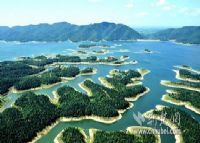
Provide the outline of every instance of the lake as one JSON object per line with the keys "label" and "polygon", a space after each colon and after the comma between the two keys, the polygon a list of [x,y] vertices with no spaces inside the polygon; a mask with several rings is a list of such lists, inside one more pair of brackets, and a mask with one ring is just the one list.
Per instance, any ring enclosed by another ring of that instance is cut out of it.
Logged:
{"label": "lake", "polygon": [[[118,41],[114,42],[102,42],[112,46],[106,50],[111,51],[107,54],[103,55],[98,55],[98,57],[111,56],[115,56],[119,57],[123,55],[128,55],[131,60],[137,60],[139,64],[133,65],[134,64],[117,66],[101,65],[77,65],[81,68],[88,67],[93,67],[97,69],[97,74],[88,76],[80,76],[72,80],[52,87],[48,89],[35,90],[35,92],[39,94],[48,94],[49,98],[53,98],[52,91],[54,91],[58,88],[64,85],[69,85],[73,87],[82,92],[85,92],[77,85],[83,81],[87,78],[91,78],[94,82],[100,83],[97,77],[106,76],[110,70],[115,69],[125,70],[126,69],[132,69],[143,68],[151,70],[151,73],[145,76],[145,79],[143,80],[143,84],[151,89],[149,93],[142,97],[134,103],[134,107],[133,107],[123,114],[122,119],[113,124],[108,125],[103,123],[96,122],[91,120],[85,120],[77,122],[61,122],[57,125],[46,135],[39,140],[38,143],[52,143],[57,134],[65,128],[71,126],[77,126],[85,129],[94,128],[111,131],[116,130],[125,130],[129,126],[138,126],[139,124],[135,121],[133,117],[133,113],[137,113],[139,112],[143,113],[151,109],[155,108],[155,106],[159,104],[169,106],[174,106],[187,112],[197,120],[200,122],[200,116],[189,110],[183,107],[178,106],[167,103],[162,101],[161,98],[162,96],[168,88],[159,84],[162,79],[176,81],[175,74],[172,70],[174,65],[188,65],[196,69],[200,69],[200,46],[192,45],[188,46],[188,45],[177,44],[170,42],[146,41],[133,42],[129,41]],[[48,55],[65,54],[74,55],[76,50],[80,50],[77,46],[81,43],[73,43],[69,41],[65,42],[54,42],[50,43],[30,42],[26,43],[12,42],[6,42],[0,41],[0,61],[10,60],[14,60],[18,57],[23,56],[27,56]],[[7,109],[21,94],[8,93],[9,102],[2,106]],[[161,135],[162,143],[176,142],[175,141],[174,135]],[[151,54],[147,54],[143,53],[143,49],[148,49],[154,52]],[[147,120],[142,124],[145,126],[150,126],[154,127],[154,125],[149,125]],[[160,128],[166,129],[167,127],[165,125],[161,124]],[[98,49],[91,49],[87,49],[88,51],[97,50]],[[127,49],[125,50],[119,50],[121,49]]]}

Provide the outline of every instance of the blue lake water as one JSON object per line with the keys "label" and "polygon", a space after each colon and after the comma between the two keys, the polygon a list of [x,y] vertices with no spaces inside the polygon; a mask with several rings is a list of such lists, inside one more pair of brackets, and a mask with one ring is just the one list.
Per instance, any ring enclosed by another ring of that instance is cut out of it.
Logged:
{"label": "blue lake water", "polygon": [[[187,112],[197,120],[200,121],[200,116],[189,110],[183,107],[173,105],[162,101],[161,98],[164,93],[165,95],[165,90],[170,88],[160,85],[160,81],[163,79],[169,80],[176,81],[175,74],[172,70],[174,65],[188,65],[196,69],[200,69],[200,46],[189,46],[177,44],[169,42],[159,42],[147,41],[133,42],[121,41],[117,42],[103,42],[112,46],[108,49],[110,53],[103,55],[99,55],[99,57],[110,56],[115,56],[119,57],[123,55],[128,55],[131,60],[137,60],[139,64],[133,65],[110,66],[108,65],[79,65],[81,68],[89,66],[97,69],[97,74],[89,76],[80,76],[75,79],[55,86],[48,89],[43,89],[35,91],[36,93],[41,94],[48,94],[50,98],[53,98],[52,91],[55,91],[57,88],[66,84],[74,87],[82,92],[85,92],[77,85],[83,81],[87,78],[91,78],[94,82],[100,83],[97,77],[106,76],[110,70],[114,69],[118,69],[122,70],[129,69],[145,68],[151,70],[151,73],[145,76],[143,84],[151,89],[149,93],[139,99],[138,101],[134,102],[134,107],[130,109],[124,113],[122,119],[113,124],[108,125],[90,120],[85,120],[77,122],[61,122],[55,127],[46,135],[39,140],[38,143],[53,143],[53,140],[60,131],[69,126],[78,126],[83,128],[87,130],[90,128],[96,128],[104,130],[125,130],[129,126],[135,126],[139,124],[133,119],[133,113],[141,112],[142,113],[154,108],[158,104],[170,106],[174,106],[178,108]],[[23,43],[11,42],[7,43],[3,42],[0,42],[0,61],[9,60],[14,60],[18,57],[23,56],[34,56],[44,54],[44,55],[67,54],[73,54],[74,50],[80,50],[78,47],[79,43],[64,42],[54,43]],[[8,93],[8,97],[11,101],[3,106],[5,108],[10,106],[21,94]],[[175,142],[174,135],[161,135],[162,143]],[[144,54],[142,50],[147,49],[153,51],[153,54]],[[120,52],[120,49],[128,49],[124,52]],[[146,121],[143,125],[145,126],[149,126]],[[168,128],[164,125],[161,125],[162,128]]]}

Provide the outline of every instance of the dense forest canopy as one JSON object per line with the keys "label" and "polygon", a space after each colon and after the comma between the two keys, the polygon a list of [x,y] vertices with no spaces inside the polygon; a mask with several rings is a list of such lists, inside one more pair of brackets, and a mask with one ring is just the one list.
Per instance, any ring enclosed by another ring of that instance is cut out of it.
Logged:
{"label": "dense forest canopy", "polygon": [[33,88],[40,87],[42,85],[48,85],[53,84],[59,82],[61,82],[61,77],[69,77],[69,78],[77,76],[80,72],[80,69],[77,67],[70,66],[68,67],[60,67],[54,68],[51,70],[40,75],[27,77],[23,78],[13,86],[18,90],[25,90]]}
{"label": "dense forest canopy", "polygon": [[0,94],[4,94],[8,92],[11,87],[15,85],[15,88],[19,90],[23,90],[38,87],[43,84],[47,85],[62,81],[61,80],[60,77],[74,77],[80,73],[83,72],[81,73],[92,71],[89,68],[82,71],[80,71],[77,67],[59,68],[55,68],[51,73],[47,73],[43,74],[39,77],[35,74],[38,74],[48,68],[48,65],[50,65],[54,63],[74,63],[81,62],[98,63],[102,62],[109,63],[114,63],[112,62],[120,60],[114,57],[108,57],[104,59],[99,59],[98,60],[96,56],[91,56],[87,57],[84,59],[82,59],[78,56],[57,55],[54,57],[48,57],[41,55],[42,56],[30,57],[22,57],[20,58],[16,61],[8,61],[0,62]]}
{"label": "dense forest canopy", "polygon": [[[156,138],[154,134],[153,133],[145,134],[135,134],[124,131],[113,131],[107,132],[109,131],[104,131],[93,129],[89,131],[94,133],[87,136],[87,140],[90,140],[91,142],[92,143],[152,143],[156,142]],[[61,141],[63,141],[65,143],[85,143],[86,141],[86,137],[82,134],[85,134],[85,132],[81,129],[74,127],[69,127],[65,129],[64,130],[61,135]]]}
{"label": "dense forest canopy", "polygon": [[200,74],[194,73],[188,70],[184,69],[179,69],[179,71],[180,77],[187,78],[195,80],[200,80]]}
{"label": "dense forest canopy", "polygon": [[180,116],[180,122],[175,123],[179,128],[182,132],[183,139],[185,143],[198,143],[200,139],[199,133],[200,125],[198,121],[197,121],[188,114],[185,112],[179,109],[172,107],[165,107],[161,110],[154,110],[152,114],[161,115],[162,117],[163,113],[166,113],[166,119],[170,119],[168,120],[172,121],[172,117],[174,117],[177,112]]}
{"label": "dense forest canopy", "polygon": [[16,107],[6,109],[1,113],[0,114],[0,135],[1,139],[0,142],[3,143],[9,142],[12,143],[18,143],[27,142],[31,139],[36,136],[37,132],[40,131],[53,122],[58,118],[58,110],[55,105],[51,104],[48,97],[43,95],[39,95],[37,97],[33,92],[29,92],[24,94],[20,98],[16,100],[15,105]]}
{"label": "dense forest canopy", "polygon": [[192,106],[193,106],[200,109],[200,94],[199,92],[185,89],[174,89],[172,90],[176,93],[171,92],[173,93],[168,93],[169,96],[177,100],[185,102],[190,102]]}
{"label": "dense forest canopy", "polygon": [[94,136],[94,143],[114,143],[112,142],[119,143],[155,143],[156,141],[155,135],[151,134],[144,134],[138,135],[138,134],[136,135],[124,132],[125,131],[115,131],[111,132],[101,131],[97,131]]}
{"label": "dense forest canopy", "polygon": [[82,41],[95,41],[106,40],[110,41],[117,40],[130,40],[141,39],[142,37],[140,34],[131,28],[125,25],[105,22],[79,26],[64,22],[59,22],[61,23],[55,23],[51,25],[50,24],[46,24],[32,25],[25,26],[5,27],[0,27],[0,40],[11,41],[19,41],[23,42],[32,41],[65,41],[70,40],[75,42]]}
{"label": "dense forest canopy", "polygon": [[72,127],[68,127],[70,128],[66,128],[63,132],[62,135],[62,139],[60,139],[64,142],[62,143],[85,143],[84,136],[81,134],[80,129]]}
{"label": "dense forest canopy", "polygon": [[7,61],[3,62],[0,62],[0,94],[4,94],[4,93],[8,92],[9,88],[13,86],[16,83],[20,81],[20,79],[21,79],[29,75],[36,74],[44,70],[44,68],[42,67],[34,68],[24,63],[16,61]]}
{"label": "dense forest canopy", "polygon": [[[4,143],[9,142],[21,143],[30,141],[36,134],[47,126],[53,123],[60,117],[78,117],[87,116],[110,117],[118,117],[119,114],[118,109],[125,109],[129,107],[129,103],[124,99],[128,93],[130,92],[128,96],[130,96],[132,91],[134,97],[135,96],[140,93],[146,91],[144,86],[140,85],[142,90],[138,90],[137,86],[130,87],[131,91],[126,92],[122,92],[117,89],[113,88],[108,88],[102,85],[95,83],[90,80],[85,80],[82,84],[90,90],[91,90],[93,96],[89,96],[78,91],[71,87],[67,86],[60,87],[57,91],[58,97],[58,102],[54,105],[46,95],[37,95],[32,92],[25,93],[15,101],[14,106],[11,108],[5,109],[0,115],[0,142]],[[71,68],[70,72],[79,70],[75,67],[68,67]],[[121,83],[124,87],[126,82],[125,83],[122,79]],[[125,75],[128,76],[129,74]]]}
{"label": "dense forest canopy", "polygon": [[173,28],[159,31],[155,33],[150,36],[152,38],[154,38],[162,40],[176,40],[178,42],[187,43],[196,44],[200,44],[200,26],[184,26],[186,27],[178,28]]}

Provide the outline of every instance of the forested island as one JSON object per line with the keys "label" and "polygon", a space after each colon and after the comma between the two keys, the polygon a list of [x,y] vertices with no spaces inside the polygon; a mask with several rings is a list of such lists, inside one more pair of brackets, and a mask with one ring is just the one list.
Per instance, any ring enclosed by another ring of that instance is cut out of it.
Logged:
{"label": "forested island", "polygon": [[200,82],[200,72],[189,67],[185,67],[186,66],[182,67],[178,67],[177,66],[178,70],[174,70],[176,73],[176,78],[180,80],[183,80],[193,82]]}
{"label": "forested island", "polygon": [[25,77],[30,75],[37,74],[45,70],[45,68],[43,67],[39,67],[35,68],[25,63],[17,61],[7,61],[3,62],[0,62],[0,78],[1,76],[0,83],[0,95],[3,94],[7,93],[10,87],[11,87],[16,83],[20,81],[20,79],[21,79]]}
{"label": "forested island", "polygon": [[23,78],[18,82],[15,84],[13,89],[12,90],[13,92],[17,92],[21,90],[26,90],[50,87],[51,86],[62,81],[70,80],[74,78],[79,75],[86,75],[95,74],[96,72],[96,70],[92,68],[89,68],[89,67],[82,70],[81,71],[78,67],[70,66],[68,67],[59,67],[53,68],[53,69],[43,73],[39,75],[31,76]]}
{"label": "forested island", "polygon": [[182,80],[181,82],[162,81],[161,80],[161,84],[172,87],[176,87],[172,90],[167,90],[167,94],[165,95],[163,95],[162,100],[178,105],[182,105],[191,110],[199,114],[200,114],[200,83],[198,80],[200,79],[198,79],[200,75],[197,71],[187,66],[181,66],[176,68],[178,68],[178,70],[175,70],[177,79]]}
{"label": "forested island", "polygon": [[174,82],[166,80],[161,80],[161,84],[166,86],[171,87],[179,88],[191,90],[200,92],[200,83],[190,82],[185,81],[179,82]]}
{"label": "forested island", "polygon": [[85,55],[83,56],[91,55],[89,56],[94,55],[104,55],[110,53],[110,51],[109,50],[101,49],[99,50],[91,50],[93,51],[82,50],[74,51],[71,55],[82,56]]}
{"label": "forested island", "polygon": [[152,51],[148,49],[144,49],[144,53],[151,54],[149,53],[154,53]]}
{"label": "forested island", "polygon": [[[91,56],[87,57],[84,59],[82,59],[78,56],[73,56],[57,55],[54,57],[49,57],[45,56],[41,55],[43,56],[29,57],[21,57],[16,61],[8,61],[0,62],[0,76],[2,77],[0,80],[0,95],[3,95],[7,93],[11,87],[15,86],[16,89],[21,90],[29,89],[38,87],[42,85],[47,85],[61,81],[60,77],[73,77],[79,73],[78,69],[72,69],[72,68],[69,70],[63,69],[60,74],[56,69],[51,71],[52,72],[46,72],[51,65],[53,67],[58,66],[64,64],[101,64],[116,65],[129,64],[130,62],[125,61],[121,61],[120,59],[113,57],[108,57],[101,59],[99,59],[95,56]],[[37,74],[41,74],[38,78]],[[133,64],[137,63],[137,61],[136,60]],[[68,75],[69,73],[74,74],[72,75]],[[66,75],[64,75],[64,71],[65,73]],[[31,83],[32,85],[28,84]],[[56,72],[58,73],[53,73]]]}
{"label": "forested island", "polygon": [[176,82],[174,82],[166,80],[161,80],[161,84],[166,86],[178,88],[186,89],[194,91],[200,92],[200,81],[199,83],[200,74],[197,70],[193,70],[193,69],[187,66],[174,66],[180,69],[176,70],[175,69],[176,74],[176,78],[179,80],[183,80],[182,81]]}
{"label": "forested island", "polygon": [[[185,112],[179,109],[172,107],[161,106],[157,106],[156,109],[148,111],[149,112],[144,113],[144,116],[147,118],[159,120],[168,126],[172,129],[175,135],[176,141],[176,143],[183,143],[181,142],[188,143],[198,143],[200,139],[199,133],[200,125],[198,121],[197,121],[188,114]],[[177,117],[177,120],[173,120],[173,118],[175,118]],[[178,118],[177,116],[175,115],[178,115]]]}
{"label": "forested island", "polygon": [[81,75],[86,75],[95,74],[97,71],[97,69],[89,67],[84,69],[83,69],[80,71]]}
{"label": "forested island", "polygon": [[169,90],[166,95],[163,96],[162,99],[163,100],[167,102],[169,102],[173,104],[179,105],[183,105],[187,108],[199,114],[200,114],[200,93],[196,91],[193,91],[185,89],[172,89],[174,90]]}
{"label": "forested island", "polygon": [[79,48],[93,48],[97,47],[104,48],[109,48],[110,46],[111,45],[103,44],[89,43],[84,43],[86,44],[81,44],[80,43]]}
{"label": "forested island", "polygon": [[200,74],[200,71],[192,68],[193,67],[191,67],[187,65],[178,65],[173,67],[180,69],[184,69],[192,72],[198,74]]}
{"label": "forested island", "polygon": [[88,140],[86,135],[84,131],[82,130],[84,129],[74,127],[71,127],[64,129],[61,133],[60,132],[54,140],[54,143],[88,143]]}
{"label": "forested island", "polygon": [[[59,66],[59,67],[54,68],[45,72],[38,74],[31,75],[22,77],[18,79],[14,84],[13,82],[13,87],[11,88],[12,92],[17,92],[26,90],[43,88],[47,88],[63,81],[69,80],[79,75],[86,75],[95,74],[96,72],[96,70],[92,68],[89,68],[89,67],[82,70],[81,70],[77,67],[72,66],[64,67]],[[7,80],[12,77],[4,77],[8,79]],[[22,68],[21,70],[23,70]],[[1,88],[3,88],[2,86]],[[5,91],[7,91],[6,89]]]}
{"label": "forested island", "polygon": [[[71,127],[65,129],[60,133],[57,136],[54,140],[55,143],[67,143],[71,142],[86,143],[113,143],[113,141],[116,143],[160,143],[160,136],[153,133],[157,132],[151,128],[143,127],[137,127],[131,126],[133,127],[128,127],[126,131],[113,131],[111,132],[98,130],[96,129],[89,129],[89,135],[87,136],[84,131],[84,130],[79,128]],[[140,135],[139,130],[147,131],[150,133],[148,134],[141,134]]]}
{"label": "forested island", "polygon": [[[31,140],[36,136],[39,131],[41,134],[45,134],[48,130],[46,128],[51,125],[53,126],[60,121],[74,121],[86,119],[92,119],[101,122],[108,123],[112,123],[120,119],[122,113],[126,110],[131,107],[131,104],[125,100],[125,97],[135,97],[139,94],[144,94],[148,89],[141,85],[139,86],[126,87],[126,85],[130,80],[136,76],[134,73],[137,71],[129,71],[127,75],[123,78],[118,80],[124,88],[115,88],[111,89],[99,84],[94,83],[90,80],[85,80],[83,85],[89,89],[92,94],[92,97],[77,91],[73,88],[68,86],[64,86],[59,88],[56,93],[56,99],[51,100],[45,95],[37,95],[32,92],[25,93],[20,97],[16,100],[12,108],[8,108],[3,111],[0,115],[0,137],[2,142],[14,142],[18,143],[27,142]],[[40,118],[37,117],[40,116]]]}

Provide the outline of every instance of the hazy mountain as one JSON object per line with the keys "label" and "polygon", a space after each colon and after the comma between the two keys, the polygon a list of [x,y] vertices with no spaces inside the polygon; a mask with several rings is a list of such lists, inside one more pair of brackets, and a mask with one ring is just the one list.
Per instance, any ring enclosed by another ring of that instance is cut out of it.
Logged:
{"label": "hazy mountain", "polygon": [[151,35],[151,38],[163,40],[176,40],[178,42],[187,43],[196,44],[200,44],[200,26],[184,26],[186,27],[178,28],[172,28],[160,31],[155,33]]}
{"label": "hazy mountain", "polygon": [[11,41],[19,41],[23,42],[30,41],[64,41],[68,40],[77,41],[83,41],[87,40],[94,41],[106,40],[110,41],[115,40],[130,40],[141,39],[142,37],[140,34],[131,28],[125,25],[105,22],[79,26],[64,22],[59,22],[61,23],[47,24],[32,25],[24,26],[17,26],[9,28],[10,27],[0,27],[0,40]]}

